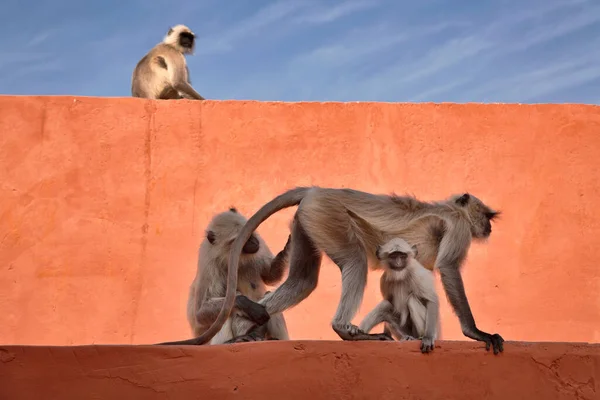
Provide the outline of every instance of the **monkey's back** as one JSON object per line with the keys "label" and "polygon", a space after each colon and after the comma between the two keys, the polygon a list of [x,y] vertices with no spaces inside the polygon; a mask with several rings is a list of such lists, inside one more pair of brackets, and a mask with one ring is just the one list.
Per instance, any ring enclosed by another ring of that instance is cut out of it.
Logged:
{"label": "monkey's back", "polygon": [[153,48],[137,63],[132,75],[132,80],[131,91],[133,97],[150,98],[158,98],[165,89],[171,86],[173,72],[177,69],[182,69],[187,78],[187,70],[185,67],[185,60],[182,54],[172,47],[163,43],[159,43]]}

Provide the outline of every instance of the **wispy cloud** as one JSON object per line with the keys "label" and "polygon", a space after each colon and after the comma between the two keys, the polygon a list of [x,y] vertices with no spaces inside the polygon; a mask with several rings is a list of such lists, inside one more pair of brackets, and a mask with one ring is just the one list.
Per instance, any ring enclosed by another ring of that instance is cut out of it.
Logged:
{"label": "wispy cloud", "polygon": [[361,11],[379,6],[380,2],[376,0],[355,0],[341,3],[328,8],[322,6],[315,10],[307,12],[307,13],[296,18],[296,21],[300,22],[317,23],[329,23],[351,14]]}
{"label": "wispy cloud", "polygon": [[55,30],[53,29],[48,29],[50,30],[45,30],[35,34],[29,41],[27,44],[27,47],[35,47],[44,43],[45,41],[51,37]]}
{"label": "wispy cloud", "polygon": [[227,28],[212,35],[205,39],[201,38],[202,44],[198,52],[200,54],[208,54],[228,51],[232,51],[237,41],[260,34],[262,29],[268,26],[281,21],[307,5],[303,0],[279,0],[260,9],[255,13],[247,18],[232,24],[232,28]]}

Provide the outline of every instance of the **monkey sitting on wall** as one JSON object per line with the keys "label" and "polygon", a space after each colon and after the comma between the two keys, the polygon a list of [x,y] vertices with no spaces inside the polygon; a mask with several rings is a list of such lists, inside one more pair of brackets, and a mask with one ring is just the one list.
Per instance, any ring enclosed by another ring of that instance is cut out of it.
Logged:
{"label": "monkey sitting on wall", "polygon": [[425,354],[434,349],[434,342],[437,337],[439,320],[439,304],[432,271],[425,269],[415,258],[418,253],[416,245],[411,246],[404,240],[400,238],[394,238],[376,249],[376,257],[384,266],[384,271],[380,279],[380,288],[383,299],[373,310],[366,315],[360,325],[360,329],[368,334],[375,325],[383,322],[385,326],[385,334],[392,334],[398,339],[413,340],[421,337],[421,351]]}
{"label": "monkey sitting on wall", "polygon": [[131,91],[133,97],[152,99],[179,99],[183,98],[199,100],[206,100],[195,91],[191,85],[185,54],[193,54],[195,46],[195,35],[186,25],[178,25],[170,28],[163,41],[150,50],[137,64],[133,73]]}
{"label": "monkey sitting on wall", "polygon": [[[242,250],[234,309],[219,332],[212,339],[209,344],[223,344],[238,336],[243,335],[248,329],[248,319],[264,326],[264,329],[254,336],[253,340],[273,339],[278,340],[288,340],[289,336],[283,313],[269,315],[264,307],[256,302],[266,295],[265,284],[272,285],[281,280],[288,264],[289,239],[283,250],[274,258],[269,248],[261,237],[255,233],[246,242]],[[231,245],[246,222],[246,218],[233,207],[226,211],[215,215],[206,227],[206,235],[200,246],[196,275],[190,287],[187,308],[187,318],[194,335],[199,336],[214,322],[222,307],[226,290],[227,270],[227,262]]]}

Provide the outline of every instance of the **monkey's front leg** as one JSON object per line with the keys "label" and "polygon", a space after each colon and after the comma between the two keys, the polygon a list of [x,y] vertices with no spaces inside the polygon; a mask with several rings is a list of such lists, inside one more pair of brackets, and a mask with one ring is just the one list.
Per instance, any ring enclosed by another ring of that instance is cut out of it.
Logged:
{"label": "monkey's front leg", "polygon": [[435,333],[437,328],[438,318],[438,314],[439,306],[437,302],[433,301],[427,301],[426,309],[425,332],[422,339],[421,344],[421,353],[427,353],[434,350]]}
{"label": "monkey's front leg", "polygon": [[[503,352],[503,345],[504,339],[498,334],[490,334],[478,329],[471,311],[465,291],[464,286],[460,272],[455,264],[443,260],[438,267],[444,289],[451,305],[459,318],[463,334],[472,339],[485,342],[487,351],[492,345],[494,354],[498,354],[498,352]],[[447,248],[452,245],[446,244]]]}

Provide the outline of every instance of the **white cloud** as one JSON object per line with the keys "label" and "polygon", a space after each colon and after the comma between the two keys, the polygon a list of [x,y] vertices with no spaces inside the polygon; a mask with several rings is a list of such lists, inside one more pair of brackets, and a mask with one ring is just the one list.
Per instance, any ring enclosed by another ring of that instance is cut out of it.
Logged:
{"label": "white cloud", "polygon": [[468,78],[464,78],[451,81],[446,84],[434,86],[429,89],[417,94],[408,100],[412,102],[426,101],[430,101],[433,97],[443,93],[445,93],[455,88],[463,85],[470,81]]}
{"label": "white cloud", "polygon": [[[595,53],[580,54],[575,60],[567,59],[542,67],[532,68],[518,75],[499,78],[464,93],[465,98],[485,100],[492,97],[504,102],[523,102],[573,86],[591,81],[600,77],[600,69],[597,65],[600,61],[600,56]],[[596,41],[590,48],[597,48],[600,42]]]}
{"label": "white cloud", "polygon": [[55,31],[54,29],[50,29],[38,33],[32,37],[29,41],[26,46],[29,47],[33,47],[41,44],[47,40]]}
{"label": "white cloud", "polygon": [[328,23],[356,12],[379,6],[379,2],[376,0],[356,0],[354,1],[346,1],[329,8],[320,8],[317,10],[309,12],[296,18],[296,21],[300,22],[317,23]]}
{"label": "white cloud", "polygon": [[258,33],[264,28],[270,25],[281,21],[287,17],[295,13],[300,9],[307,6],[307,3],[301,0],[280,0],[260,9],[253,15],[234,24],[232,28],[223,30],[210,37],[198,39],[203,43],[199,47],[198,54],[207,54],[231,51],[234,47],[235,43],[239,40]]}
{"label": "white cloud", "polygon": [[290,63],[292,67],[298,64],[302,67],[306,65],[312,65],[319,68],[328,68],[333,69],[356,62],[363,62],[366,58],[383,51],[387,51],[392,47],[406,41],[415,40],[421,37],[441,32],[447,28],[465,26],[461,23],[451,21],[429,26],[412,28],[391,29],[384,25],[378,25],[362,29],[351,31],[338,42],[318,47],[306,53],[302,53],[293,58]]}

